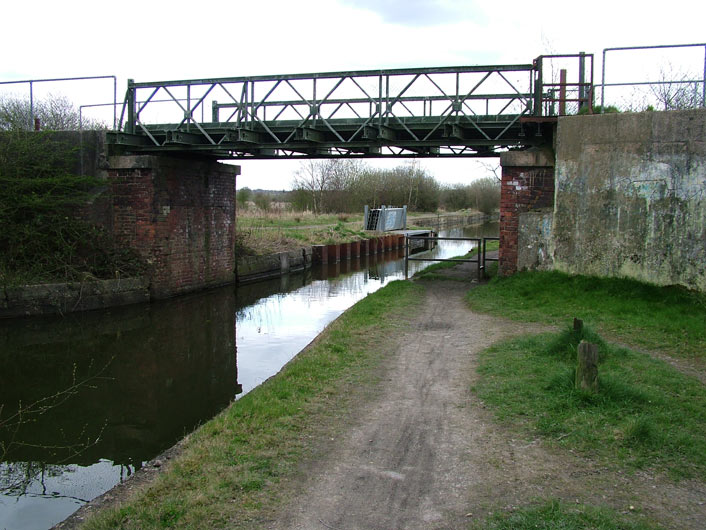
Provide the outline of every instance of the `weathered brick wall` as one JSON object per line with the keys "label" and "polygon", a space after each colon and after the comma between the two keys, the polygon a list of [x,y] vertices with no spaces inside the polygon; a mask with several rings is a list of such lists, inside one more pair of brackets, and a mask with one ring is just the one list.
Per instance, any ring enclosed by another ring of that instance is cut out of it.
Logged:
{"label": "weathered brick wall", "polygon": [[232,282],[234,282],[235,186],[240,167],[204,160],[197,160],[163,156],[121,156],[110,158],[107,175],[112,197],[112,229],[114,234],[139,252],[150,266],[150,290],[153,297],[160,298]]}
{"label": "weathered brick wall", "polygon": [[554,170],[553,153],[546,151],[530,151],[504,153],[501,157],[502,173],[500,208],[499,274],[503,276],[514,274],[517,270],[519,217],[521,213],[554,206]]}

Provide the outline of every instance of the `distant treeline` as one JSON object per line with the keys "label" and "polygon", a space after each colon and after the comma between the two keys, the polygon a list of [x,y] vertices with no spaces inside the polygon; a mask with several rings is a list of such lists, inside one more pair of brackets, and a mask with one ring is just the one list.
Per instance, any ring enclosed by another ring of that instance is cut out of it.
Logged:
{"label": "distant treeline", "polygon": [[343,159],[306,161],[295,176],[293,190],[289,192],[254,192],[245,187],[238,192],[238,202],[243,205],[252,200],[259,209],[268,210],[272,200],[288,203],[290,208],[297,211],[311,211],[315,213],[361,212],[366,204],[375,209],[381,205],[394,206],[406,206],[412,211],[435,211],[441,208],[448,210],[475,209],[485,213],[491,213],[499,207],[500,183],[494,176],[477,179],[465,185],[442,186],[438,181],[415,163],[402,165],[392,169],[378,169],[369,167],[360,160]]}

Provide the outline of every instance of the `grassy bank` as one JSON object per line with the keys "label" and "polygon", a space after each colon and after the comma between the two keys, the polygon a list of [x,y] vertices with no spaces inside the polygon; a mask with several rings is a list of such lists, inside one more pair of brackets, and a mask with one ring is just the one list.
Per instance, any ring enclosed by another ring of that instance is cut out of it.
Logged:
{"label": "grassy bank", "polygon": [[[249,209],[237,212],[236,246],[239,255],[263,255],[299,249],[303,246],[344,243],[363,239],[370,236],[363,229],[363,215],[343,213],[315,215],[310,212],[296,212],[284,210],[262,211]],[[421,212],[408,213],[408,229],[429,228],[418,225],[415,221],[418,217],[427,218],[433,214]],[[475,212],[453,212],[441,216],[470,215]]]}
{"label": "grassy bank", "polygon": [[661,528],[645,522],[631,520],[609,509],[582,505],[571,505],[552,500],[537,505],[524,508],[509,514],[500,511],[481,523],[475,525],[471,528],[489,530],[506,530],[529,529],[552,530],[583,530],[587,529],[606,530],[647,530]]}
{"label": "grassy bank", "polygon": [[[568,329],[561,333],[529,336],[496,344],[482,353],[479,368],[480,378],[474,389],[482,400],[491,406],[498,418],[533,436],[539,435],[549,443],[559,445],[589,457],[602,460],[611,468],[639,469],[644,468],[668,472],[674,479],[689,478],[706,479],[706,387],[697,380],[681,374],[669,365],[643,354],[610,345],[589,330],[578,332]],[[601,357],[599,368],[599,391],[594,394],[578,390],[574,386],[577,346],[581,339],[598,344]]]}
{"label": "grassy bank", "polygon": [[252,210],[244,210],[238,209],[237,216],[238,226],[244,228],[252,227],[259,228],[271,227],[278,228],[296,228],[320,226],[331,226],[340,223],[356,223],[361,227],[363,222],[363,214],[349,214],[345,213],[316,215],[311,212],[299,212],[284,210],[258,211]]}
{"label": "grassy bank", "polygon": [[365,239],[367,236],[357,223],[353,226],[339,222],[335,225],[318,227],[294,228],[257,228],[253,227],[245,228],[238,228],[236,238],[236,252],[237,256],[264,255],[280,252],[295,250],[308,246],[324,244],[338,244]]}
{"label": "grassy bank", "polygon": [[[676,482],[689,477],[703,482],[706,478],[706,389],[701,382],[646,354],[611,344],[586,327],[580,334],[569,328],[562,332],[522,337],[496,344],[482,353],[478,370],[481,376],[473,389],[500,421],[522,436],[539,437],[546,443],[600,462],[608,468],[626,470],[647,469],[668,474]],[[628,280],[568,276],[553,272],[526,272],[507,278],[498,278],[469,292],[466,298],[472,309],[518,320],[542,322],[567,326],[575,315],[623,342],[703,363],[706,340],[706,306],[703,295],[672,287],[663,288]],[[501,511],[483,522],[481,528],[654,528],[630,521],[615,512],[565,504],[550,500],[509,513]],[[593,394],[577,390],[574,386],[577,344],[582,339],[598,344],[601,358],[599,365],[599,391]]]}
{"label": "grassy bank", "polygon": [[700,362],[706,361],[706,296],[675,287],[660,287],[625,279],[571,276],[557,272],[523,272],[507,278],[499,278],[470,292],[467,299],[472,309],[522,321],[543,322],[562,325],[574,317],[580,318],[600,332],[635,346],[662,352],[679,357],[697,358]]}
{"label": "grassy bank", "polygon": [[193,528],[251,528],[258,513],[269,513],[278,504],[277,489],[269,486],[296,478],[297,466],[309,453],[313,439],[326,437],[351,404],[361,405],[375,385],[385,358],[379,353],[386,351],[379,341],[399,323],[399,319],[385,318],[392,314],[405,314],[420,302],[420,287],[406,282],[394,282],[357,304],[329,327],[317,341],[275,376],[234,403],[225,411],[191,435],[178,459],[147,488],[139,492],[121,506],[101,513],[87,522],[85,528],[157,528],[170,527]]}

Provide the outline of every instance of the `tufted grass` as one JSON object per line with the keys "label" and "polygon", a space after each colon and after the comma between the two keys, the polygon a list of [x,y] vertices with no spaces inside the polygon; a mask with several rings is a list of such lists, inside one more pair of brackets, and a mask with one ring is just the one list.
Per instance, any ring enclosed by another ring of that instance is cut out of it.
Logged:
{"label": "tufted grass", "polygon": [[561,272],[522,272],[506,278],[496,278],[488,284],[471,290],[466,297],[472,310],[487,312],[516,320],[547,323],[561,325],[575,317],[580,318],[603,334],[618,339],[636,347],[663,352],[672,356],[706,361],[706,296],[680,287],[661,287],[627,279],[571,276]]}
{"label": "tufted grass", "polygon": [[[607,343],[585,327],[582,334],[569,329],[563,332],[528,336],[499,343],[481,353],[478,382],[474,388],[479,398],[491,407],[497,418],[532,436],[539,436],[548,442],[602,461],[608,466],[631,470],[647,468],[667,473],[675,480],[690,478],[706,479],[706,387],[698,380],[680,373],[670,365],[647,355]],[[600,345],[599,389],[596,394],[577,390],[574,386],[577,344],[583,339]]]}
{"label": "tufted grass", "polygon": [[554,500],[550,500],[536,505],[531,505],[509,513],[500,511],[495,513],[482,522],[472,525],[473,529],[494,530],[537,529],[542,530],[583,530],[587,529],[600,530],[655,530],[660,527],[642,520],[640,514],[621,515],[607,508],[582,505],[571,505]]}

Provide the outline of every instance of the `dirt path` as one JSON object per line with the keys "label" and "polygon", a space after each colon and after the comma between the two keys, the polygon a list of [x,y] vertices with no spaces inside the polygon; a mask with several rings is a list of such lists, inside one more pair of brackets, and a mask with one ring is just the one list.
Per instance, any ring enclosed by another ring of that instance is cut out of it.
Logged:
{"label": "dirt path", "polygon": [[672,528],[706,528],[706,488],[703,483],[683,482],[676,485],[666,479],[645,473],[629,475],[607,469],[567,451],[550,449],[538,439],[517,439],[494,421],[489,413],[471,392],[478,352],[500,339],[540,328],[472,313],[462,301],[469,284],[450,281],[427,283],[423,310],[411,321],[408,333],[397,338],[384,387],[363,409],[354,412],[323,459],[304,465],[302,481],[288,503],[265,526],[274,529],[399,529],[464,528],[493,509],[513,509],[536,499],[558,498],[589,504],[606,504],[622,512],[632,507]]}

